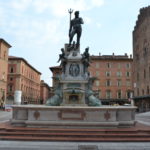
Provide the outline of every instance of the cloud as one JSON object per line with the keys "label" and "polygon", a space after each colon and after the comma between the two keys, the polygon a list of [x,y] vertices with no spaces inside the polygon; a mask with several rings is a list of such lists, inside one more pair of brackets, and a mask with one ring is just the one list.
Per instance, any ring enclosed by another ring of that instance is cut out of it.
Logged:
{"label": "cloud", "polygon": [[0,19],[1,17],[0,22],[1,27],[3,25],[4,15],[4,10],[1,6],[0,8]]}
{"label": "cloud", "polygon": [[48,0],[34,0],[32,4],[34,8],[38,13],[42,13],[47,9],[49,9],[50,3],[49,5],[50,1]]}
{"label": "cloud", "polygon": [[97,22],[96,25],[97,28],[101,28],[102,25],[101,24]]}
{"label": "cloud", "polygon": [[84,16],[86,17],[82,17],[84,18],[84,22],[87,24],[90,24],[91,22],[91,18]]}
{"label": "cloud", "polygon": [[[8,37],[9,41],[12,46],[13,51],[10,51],[10,54],[14,54],[21,57],[28,58],[30,63],[37,64],[37,66],[40,66],[39,62],[36,58],[41,59],[40,61],[47,63],[47,66],[51,65],[56,63],[57,55],[59,55],[55,52],[61,50],[58,48],[62,47],[65,42],[68,42],[68,35],[69,23],[68,9],[71,8],[75,11],[76,10],[87,12],[92,9],[97,8],[103,5],[103,0],[97,0],[99,1],[93,0],[55,0],[10,0],[8,1],[0,0],[0,19],[1,17],[0,23],[1,27],[0,30],[1,36]],[[91,19],[83,13],[82,16],[86,24],[91,24]],[[49,60],[50,58],[50,62],[45,62],[45,60]],[[48,73],[45,72],[45,74],[49,75],[49,71]],[[42,71],[43,67],[40,72],[44,72],[44,70]]]}
{"label": "cloud", "polygon": [[62,0],[64,1],[60,0],[55,0],[51,1],[47,0],[34,0],[33,3],[33,5],[35,9],[38,13],[43,13],[45,11],[50,11],[54,16],[59,17],[64,17],[66,15],[66,11],[70,8],[75,9],[73,10],[86,11],[92,9],[95,7],[99,7],[104,4],[104,1],[102,0]]}
{"label": "cloud", "polygon": [[92,0],[93,7],[96,6],[96,7],[100,6],[104,4],[104,0]]}
{"label": "cloud", "polygon": [[14,9],[20,11],[24,11],[29,7],[31,2],[33,1],[31,0],[11,0],[10,2],[10,6]]}
{"label": "cloud", "polygon": [[[18,42],[21,48],[21,45],[26,47],[27,48],[35,47],[44,45],[45,44],[49,41],[49,42],[57,44],[60,40],[61,41],[64,36],[63,37],[63,32],[58,32],[58,29],[61,28],[61,23],[59,20],[41,21],[37,20],[27,21],[27,19],[26,18],[23,22],[22,20],[22,24],[21,26],[19,21],[15,22],[11,22],[8,31],[7,29],[8,34],[10,34],[14,37],[16,38],[17,44]],[[28,41],[28,44],[24,45],[25,40],[26,41]]]}
{"label": "cloud", "polygon": [[[63,25],[67,25],[67,23],[62,21],[64,21],[64,16],[68,15],[67,10],[68,12],[68,8],[71,8],[75,10],[86,11],[90,10],[96,7],[103,5],[103,0],[62,0],[50,0],[11,0],[11,3],[7,3],[7,7],[11,8],[10,13],[9,11],[5,12],[9,16],[11,12],[12,17],[9,21],[9,25],[6,26],[7,30],[7,34],[8,33],[15,37],[17,41],[19,41],[20,45],[23,44],[23,40],[25,40],[30,39],[31,43],[28,43],[28,45],[31,44],[41,45],[46,43],[47,41],[51,41],[51,42],[56,44],[60,41],[64,39],[67,39],[67,36],[64,36],[64,30],[62,29]],[[31,16],[30,13],[31,9],[36,11],[38,13],[42,14],[42,16],[37,17],[38,14]],[[84,20],[86,24],[90,24],[91,23],[91,19],[85,15]],[[50,19],[49,21],[48,19],[48,15]],[[29,12],[27,11],[26,11],[28,8]],[[51,16],[52,13],[54,17]]]}
{"label": "cloud", "polygon": [[58,0],[56,0],[51,6],[53,14],[57,16],[62,17],[66,15],[66,11],[70,8],[72,8],[74,10],[84,11],[85,10],[88,8],[87,4],[85,0],[63,0],[66,1],[62,3],[62,1]]}

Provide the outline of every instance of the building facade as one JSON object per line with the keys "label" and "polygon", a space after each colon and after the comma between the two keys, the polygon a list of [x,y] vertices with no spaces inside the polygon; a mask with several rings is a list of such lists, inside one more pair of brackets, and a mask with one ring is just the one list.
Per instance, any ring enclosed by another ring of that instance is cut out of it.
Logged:
{"label": "building facade", "polygon": [[45,104],[47,99],[50,97],[50,91],[51,89],[48,84],[43,81],[45,80],[41,80],[40,89],[40,102],[41,104]]}
{"label": "building facade", "polygon": [[0,39],[0,107],[3,107],[6,101],[6,97],[7,85],[7,78],[8,62],[8,55],[9,49],[11,46],[11,45],[7,43],[4,39]]}
{"label": "building facade", "polygon": [[96,77],[96,79],[93,86],[93,90],[97,92],[97,95],[101,100],[103,104],[119,104],[121,105],[128,102],[131,97],[133,91],[132,78],[132,63],[133,61],[132,56],[128,57],[127,54],[123,55],[113,55],[115,54],[111,55],[93,56],[91,56],[91,60],[92,62],[89,68],[90,76],[95,77]]}
{"label": "building facade", "polygon": [[17,90],[22,91],[22,103],[30,103],[35,104],[40,103],[40,79],[41,73],[38,71],[32,66],[23,58],[10,56],[9,58],[8,65],[8,79],[7,92],[7,99],[10,101],[14,99],[14,92]]}
{"label": "building facade", "polygon": [[50,97],[54,96],[54,89],[56,88],[57,84],[57,77],[61,75],[62,71],[62,70],[61,66],[52,66],[54,67],[49,67],[49,68],[52,73],[52,87],[50,87]]}
{"label": "building facade", "polygon": [[57,84],[57,77],[61,75],[62,71],[62,70],[61,66],[54,66],[49,68],[52,73],[52,86],[54,89]]}
{"label": "building facade", "polygon": [[138,16],[135,27],[133,33],[133,71],[134,93],[134,97],[135,105],[138,106],[140,112],[150,110],[150,6],[148,7],[147,7],[140,9],[140,13]]}

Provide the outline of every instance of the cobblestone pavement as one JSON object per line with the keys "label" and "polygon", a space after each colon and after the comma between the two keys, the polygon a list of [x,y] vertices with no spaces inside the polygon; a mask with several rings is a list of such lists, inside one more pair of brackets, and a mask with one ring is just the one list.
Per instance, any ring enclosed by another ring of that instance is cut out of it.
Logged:
{"label": "cobblestone pavement", "polygon": [[[148,143],[141,142],[143,143],[133,143],[135,142],[130,143],[122,142],[124,143],[106,142],[86,142],[88,143],[82,142],[30,142],[6,141],[0,141],[0,150],[36,150],[150,150],[150,143],[146,142]],[[82,146],[82,149],[80,148],[81,149],[78,148]],[[85,147],[87,148],[84,148]]]}
{"label": "cobblestone pavement", "polygon": [[6,111],[0,110],[0,122],[4,122],[10,120],[12,116],[12,111],[8,112],[10,111]]}
{"label": "cobblestone pavement", "polygon": [[135,120],[140,123],[150,126],[150,112],[144,112],[146,113],[142,113],[136,114]]}

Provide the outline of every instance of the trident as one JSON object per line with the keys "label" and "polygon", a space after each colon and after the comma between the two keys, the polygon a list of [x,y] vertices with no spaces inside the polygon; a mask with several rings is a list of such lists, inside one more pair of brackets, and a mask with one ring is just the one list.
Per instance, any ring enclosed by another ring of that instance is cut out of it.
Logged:
{"label": "trident", "polygon": [[[69,29],[70,31],[71,23],[71,15],[73,11],[74,10],[70,8],[68,11],[68,12],[70,15],[70,22]],[[70,35],[70,34],[69,33],[69,35]]]}

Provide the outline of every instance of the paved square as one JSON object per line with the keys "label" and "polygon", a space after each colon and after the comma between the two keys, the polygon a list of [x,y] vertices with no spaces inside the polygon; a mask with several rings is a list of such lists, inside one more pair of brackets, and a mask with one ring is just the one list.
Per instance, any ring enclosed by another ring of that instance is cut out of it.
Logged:
{"label": "paved square", "polygon": [[99,146],[93,145],[79,145],[78,148],[78,150],[99,150],[98,147]]}

